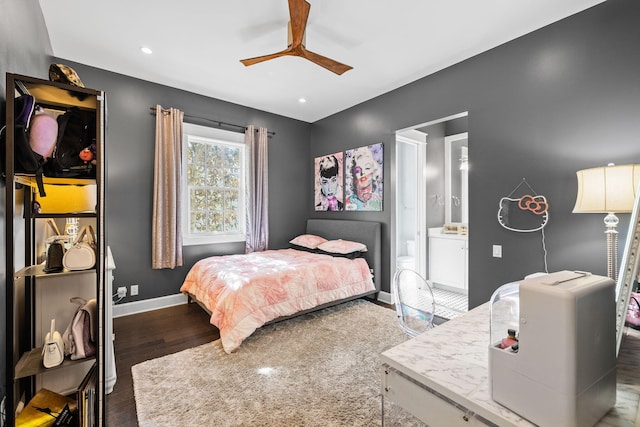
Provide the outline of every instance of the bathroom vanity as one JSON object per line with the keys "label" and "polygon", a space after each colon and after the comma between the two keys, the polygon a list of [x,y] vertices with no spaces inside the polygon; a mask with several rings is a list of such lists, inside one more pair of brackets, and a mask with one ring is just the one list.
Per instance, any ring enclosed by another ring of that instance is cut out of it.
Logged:
{"label": "bathroom vanity", "polygon": [[456,292],[466,294],[468,290],[468,235],[464,235],[456,233],[445,233],[442,227],[429,228],[429,278],[435,286]]}

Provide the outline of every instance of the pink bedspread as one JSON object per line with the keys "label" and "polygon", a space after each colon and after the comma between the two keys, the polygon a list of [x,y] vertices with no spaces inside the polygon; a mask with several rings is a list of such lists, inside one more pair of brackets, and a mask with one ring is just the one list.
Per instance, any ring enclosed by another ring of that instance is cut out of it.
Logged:
{"label": "pink bedspread", "polygon": [[271,320],[337,300],[361,294],[375,289],[369,267],[364,259],[353,260],[290,249],[282,249],[238,255],[215,256],[198,261],[189,272],[180,290],[192,294],[212,312],[210,322],[219,329],[224,350],[229,354],[259,327]]}

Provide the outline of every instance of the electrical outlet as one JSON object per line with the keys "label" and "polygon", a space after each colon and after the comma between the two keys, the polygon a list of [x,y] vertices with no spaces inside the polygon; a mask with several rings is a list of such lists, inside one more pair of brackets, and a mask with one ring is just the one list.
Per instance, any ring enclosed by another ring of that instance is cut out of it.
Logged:
{"label": "electrical outlet", "polygon": [[139,295],[138,294],[138,285],[131,285],[131,296]]}
{"label": "electrical outlet", "polygon": [[502,258],[502,246],[500,245],[493,245],[493,257],[500,258]]}
{"label": "electrical outlet", "polygon": [[126,286],[122,286],[117,288],[117,294],[118,298],[122,298],[126,297],[127,293],[127,289]]}

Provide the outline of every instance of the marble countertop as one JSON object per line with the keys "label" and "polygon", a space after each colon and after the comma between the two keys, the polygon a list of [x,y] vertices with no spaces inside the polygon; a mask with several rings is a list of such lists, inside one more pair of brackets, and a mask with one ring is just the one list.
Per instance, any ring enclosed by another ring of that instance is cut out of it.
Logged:
{"label": "marble countertop", "polygon": [[437,227],[435,228],[429,228],[428,233],[428,237],[441,238],[451,239],[464,240],[468,240],[468,234],[451,233],[447,233],[443,232],[443,227]]}
{"label": "marble countertop", "polygon": [[[491,399],[489,390],[488,377],[489,309],[488,302],[462,315],[382,353],[380,361],[403,373],[492,422],[499,425],[526,426],[534,425]],[[640,399],[640,332],[627,328],[618,359],[617,372],[617,394],[616,405],[599,421],[598,426],[635,426],[636,420],[640,421],[638,410]]]}

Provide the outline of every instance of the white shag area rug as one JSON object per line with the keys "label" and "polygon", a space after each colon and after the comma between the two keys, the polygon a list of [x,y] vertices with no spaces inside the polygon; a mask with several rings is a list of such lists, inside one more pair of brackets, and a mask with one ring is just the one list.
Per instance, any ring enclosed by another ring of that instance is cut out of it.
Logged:
{"label": "white shag area rug", "polygon": [[[357,300],[261,328],[245,341],[234,354],[226,354],[218,341],[138,364],[132,367],[137,416],[140,427],[186,426],[381,426],[381,386],[380,353],[406,340],[407,336],[402,332],[394,311],[363,300]],[[385,401],[386,425],[410,426],[422,424],[400,408]]]}

